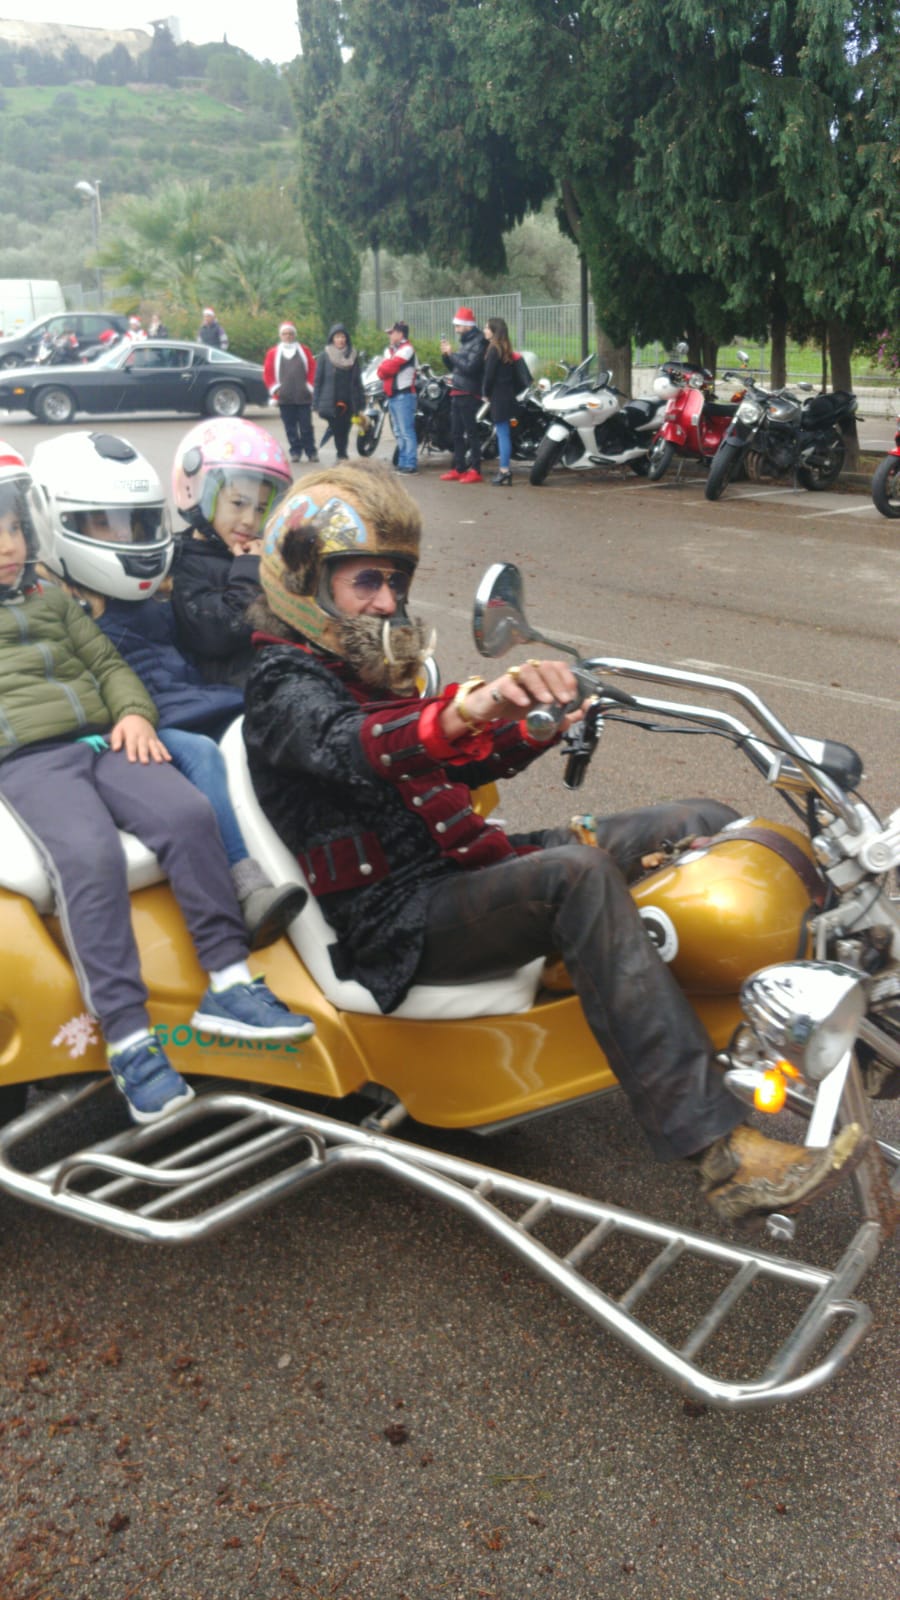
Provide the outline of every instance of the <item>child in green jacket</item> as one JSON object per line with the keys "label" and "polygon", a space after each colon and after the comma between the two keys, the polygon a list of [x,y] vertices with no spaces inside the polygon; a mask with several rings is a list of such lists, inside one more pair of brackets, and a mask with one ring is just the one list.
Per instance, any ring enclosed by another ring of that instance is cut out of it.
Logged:
{"label": "child in green jacket", "polygon": [[125,859],[116,830],[127,829],[154,851],[180,905],[196,949],[211,981],[191,1024],[221,1037],[273,1040],[307,1037],[314,1029],[308,1017],[293,1014],[247,969],[247,938],[213,811],[203,795],[173,768],[156,732],[157,710],[140,681],[78,604],[58,587],[42,589],[34,575],[41,510],[22,457],[0,441],[0,797],[38,848],[55,893],[57,912],[86,1005],[104,1032],[112,1074],[136,1122],[154,1122],[191,1098],[193,1091],[169,1064],[150,1030],[137,948],[132,931]]}

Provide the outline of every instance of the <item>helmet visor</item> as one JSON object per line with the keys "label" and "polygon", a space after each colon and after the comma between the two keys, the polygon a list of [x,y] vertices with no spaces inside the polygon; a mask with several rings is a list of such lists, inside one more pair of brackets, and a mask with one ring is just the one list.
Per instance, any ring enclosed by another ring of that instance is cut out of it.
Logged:
{"label": "helmet visor", "polygon": [[213,467],[207,473],[200,500],[200,511],[210,525],[217,528],[217,518],[224,524],[223,532],[239,528],[259,533],[278,501],[291,486],[282,475],[270,475],[250,467],[236,465],[232,467]]}
{"label": "helmet visor", "polygon": [[130,548],[137,547],[149,548],[165,544],[172,538],[167,507],[161,504],[132,507],[100,507],[62,513],[61,521],[67,535],[88,543]]}
{"label": "helmet visor", "polygon": [[18,523],[29,550],[29,560],[34,560],[35,549],[37,549],[37,530],[32,512],[32,480],[26,475],[16,478],[6,478],[5,482],[0,483],[0,515],[9,523]]}

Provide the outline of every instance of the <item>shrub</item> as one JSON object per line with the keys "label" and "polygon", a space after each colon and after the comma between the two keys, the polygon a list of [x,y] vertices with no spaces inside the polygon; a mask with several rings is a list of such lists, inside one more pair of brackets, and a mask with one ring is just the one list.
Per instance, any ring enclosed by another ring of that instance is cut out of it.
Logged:
{"label": "shrub", "polygon": [[[317,354],[324,341],[319,318],[313,313],[302,314],[294,304],[260,315],[252,316],[241,308],[216,304],[216,313],[228,335],[230,352],[247,360],[262,363],[266,350],[276,342],[279,323],[287,318],[295,323],[301,342],[308,344]],[[201,309],[187,310],[160,305],[160,312],[173,338],[196,339],[201,320]]]}

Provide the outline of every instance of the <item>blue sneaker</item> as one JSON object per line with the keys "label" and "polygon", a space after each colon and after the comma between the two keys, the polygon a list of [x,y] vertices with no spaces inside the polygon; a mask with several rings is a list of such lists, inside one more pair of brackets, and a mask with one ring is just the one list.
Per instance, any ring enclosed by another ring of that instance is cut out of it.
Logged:
{"label": "blue sneaker", "polygon": [[249,982],[236,983],[223,990],[215,991],[210,986],[191,1020],[192,1026],[220,1037],[267,1040],[307,1038],[315,1032],[315,1025],[307,1015],[295,1014],[268,989],[262,977],[258,977]]}
{"label": "blue sneaker", "polygon": [[194,1091],[172,1067],[153,1035],[148,1034],[125,1049],[108,1051],[109,1066],[115,1083],[127,1101],[132,1118],[138,1123],[150,1123],[166,1116],[194,1097]]}

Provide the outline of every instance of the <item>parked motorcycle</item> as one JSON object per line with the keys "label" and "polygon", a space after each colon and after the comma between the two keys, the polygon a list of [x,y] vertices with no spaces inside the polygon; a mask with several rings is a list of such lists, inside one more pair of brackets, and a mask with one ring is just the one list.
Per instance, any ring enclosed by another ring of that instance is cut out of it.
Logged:
{"label": "parked motorcycle", "polygon": [[70,364],[78,360],[80,347],[77,335],[73,332],[61,332],[51,336],[45,336],[41,339],[34,359],[35,365],[43,365]]}
{"label": "parked motorcycle", "polygon": [[[808,1119],[807,1144],[822,1148],[840,1126],[855,1121],[870,1135],[863,1159],[841,1194],[854,1194],[862,1218],[833,1268],[655,1219],[388,1135],[407,1114],[436,1127],[487,1133],[584,1100],[616,1083],[574,997],[545,990],[542,962],[464,985],[415,985],[396,1013],[384,1016],[367,990],[335,975],[332,933],[313,895],[284,938],[265,951],[267,977],[281,998],[316,1021],[316,1034],[299,1045],[218,1040],[186,1024],[207,982],[159,865],[135,839],[123,834],[136,932],[154,1027],[179,1068],[209,1089],[159,1123],[109,1132],[85,1146],[86,1109],[95,1095],[115,1099],[99,1031],[84,1005],[55,920],[53,892],[40,857],[13,815],[0,804],[0,910],[4,955],[0,1021],[0,1113],[16,1118],[0,1131],[0,1192],[138,1241],[188,1244],[298,1192],[335,1177],[362,1169],[402,1183],[476,1223],[632,1351],[699,1401],[734,1408],[757,1407],[806,1395],[834,1377],[866,1332],[872,1314],[852,1294],[890,1232],[900,1197],[900,1146],[874,1137],[867,1092],[894,1092],[900,1082],[900,807],[882,823],[856,793],[863,763],[847,746],[795,737],[754,691],[734,681],[642,661],[579,657],[574,647],[544,635],[527,620],[518,569],[499,564],[484,576],[475,601],[475,643],[486,657],[540,642],[572,655],[580,692],[594,697],[586,718],[565,736],[566,783],[580,787],[603,727],[620,722],[727,737],[798,816],[800,824],[744,817],[713,839],[687,841],[631,887],[649,936],[710,1033],[731,1090],[774,1115],[782,1105]],[[259,810],[237,722],[221,745],[246,845],[273,881],[302,880],[302,869]],[[736,1366],[745,1291],[777,1296],[779,1316]],[[336,1120],[297,1102],[298,1091],[334,1103],[364,1095],[373,1109],[362,1125]],[[612,678],[669,686],[691,698],[671,701],[611,686]],[[671,1342],[669,1273],[684,1274],[672,1292],[693,1311]],[[540,709],[530,716],[533,736],[554,732],[555,716]],[[769,1218],[770,1238],[790,1241],[794,1219]],[[43,1089],[22,1112],[25,1084],[37,1080]],[[623,1289],[622,1265],[630,1257],[637,1276]],[[724,696],[742,715],[715,707]]]}
{"label": "parked motorcycle", "polygon": [[383,357],[377,355],[364,368],[361,376],[365,395],[365,401],[362,416],[367,424],[364,430],[358,432],[356,444],[358,454],[363,457],[369,457],[377,450],[386,420],[389,415],[388,399],[385,394],[382,381],[377,375],[377,369]]}
{"label": "parked motorcycle", "polygon": [[[663,364],[653,384],[654,393],[667,402],[662,425],[651,446],[647,477],[656,482],[665,475],[676,456],[709,465],[737,412],[737,402],[744,393],[743,384],[731,404],[716,401],[712,371],[684,361],[670,361]],[[726,371],[725,379],[738,377]]]}
{"label": "parked motorcycle", "polygon": [[542,486],[552,468],[560,465],[571,470],[627,465],[641,477],[647,474],[649,449],[659,426],[659,416],[666,402],[658,396],[653,399],[629,399],[613,385],[609,371],[601,371],[592,379],[589,372],[590,357],[567,379],[545,394],[542,403],[547,419],[546,432],[538,447],[529,479],[533,486]]}
{"label": "parked motorcycle", "polygon": [[900,417],[898,415],[894,449],[890,453],[878,466],[872,479],[871,490],[873,502],[882,515],[895,519],[900,517]]}
{"label": "parked motorcycle", "polygon": [[[415,383],[416,403],[415,428],[420,456],[453,451],[451,418],[451,379],[449,373],[437,374],[427,362],[417,368]],[[481,415],[477,421],[482,455],[484,457],[493,431],[489,418]],[[398,453],[395,448],[394,457],[395,466]]]}
{"label": "parked motorcycle", "polygon": [[[712,502],[719,498],[742,462],[748,477],[754,480],[793,473],[797,483],[809,490],[829,489],[839,476],[846,454],[844,435],[852,429],[857,411],[857,398],[851,393],[840,390],[803,399],[786,388],[773,392],[747,379],[746,392],[711,464],[705,488],[705,497]],[[812,385],[799,383],[796,388],[810,392]]]}

